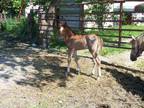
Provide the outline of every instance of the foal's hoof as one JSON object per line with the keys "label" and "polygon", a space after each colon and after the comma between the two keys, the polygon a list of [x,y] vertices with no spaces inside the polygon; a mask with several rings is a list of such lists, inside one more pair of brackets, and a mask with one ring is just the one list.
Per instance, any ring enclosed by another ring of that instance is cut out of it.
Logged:
{"label": "foal's hoof", "polygon": [[91,76],[95,76],[95,74],[93,73],[88,74]]}
{"label": "foal's hoof", "polygon": [[65,73],[65,78],[69,77],[68,76],[68,73],[66,71]]}
{"label": "foal's hoof", "polygon": [[80,75],[81,72],[79,71],[78,70],[77,75]]}
{"label": "foal's hoof", "polygon": [[95,78],[98,80],[101,78],[99,77]]}
{"label": "foal's hoof", "polygon": [[95,72],[93,71],[92,70],[91,75],[95,75]]}

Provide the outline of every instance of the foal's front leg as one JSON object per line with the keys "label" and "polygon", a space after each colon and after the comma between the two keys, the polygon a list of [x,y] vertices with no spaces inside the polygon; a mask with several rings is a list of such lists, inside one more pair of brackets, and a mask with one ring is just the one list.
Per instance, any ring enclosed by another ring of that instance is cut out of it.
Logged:
{"label": "foal's front leg", "polygon": [[70,65],[73,54],[74,53],[73,50],[69,49],[68,50],[68,60],[67,58],[68,63],[67,70],[65,74],[66,78],[67,77],[69,72],[70,72]]}

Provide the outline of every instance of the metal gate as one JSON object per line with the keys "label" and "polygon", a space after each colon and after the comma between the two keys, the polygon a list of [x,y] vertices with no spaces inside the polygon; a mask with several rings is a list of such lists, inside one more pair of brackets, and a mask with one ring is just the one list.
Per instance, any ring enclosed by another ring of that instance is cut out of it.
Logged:
{"label": "metal gate", "polygon": [[[108,47],[120,48],[129,49],[131,48],[129,44],[131,37],[130,35],[138,35],[142,32],[144,31],[144,9],[139,7],[142,7],[144,2],[140,0],[115,0],[112,4],[107,2],[104,3],[110,4],[113,6],[114,6],[116,3],[119,8],[117,8],[111,7],[114,8],[110,11],[106,12],[103,13],[108,16],[102,21],[104,26],[103,28],[97,27],[97,20],[91,17],[97,13],[92,12],[88,12],[87,9],[91,8],[91,6],[101,2],[81,3],[61,3],[57,6],[56,7],[56,13],[49,13],[49,15],[53,14],[55,15],[55,19],[53,19],[57,22],[63,19],[60,19],[61,16],[64,17],[69,26],[78,33],[84,33],[82,34],[95,32],[96,33],[103,38],[105,46]],[[139,2],[138,5],[135,6],[134,9],[129,11],[125,10],[125,4],[128,2]],[[138,18],[139,15],[141,15],[141,18]],[[50,20],[52,19],[48,19],[46,20]]]}

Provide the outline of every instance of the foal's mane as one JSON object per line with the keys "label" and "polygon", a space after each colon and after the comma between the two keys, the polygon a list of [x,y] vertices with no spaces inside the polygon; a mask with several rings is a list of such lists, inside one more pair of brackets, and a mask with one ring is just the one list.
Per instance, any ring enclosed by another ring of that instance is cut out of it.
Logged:
{"label": "foal's mane", "polygon": [[76,34],[67,24],[63,25],[66,26],[64,27],[71,31],[75,36]]}

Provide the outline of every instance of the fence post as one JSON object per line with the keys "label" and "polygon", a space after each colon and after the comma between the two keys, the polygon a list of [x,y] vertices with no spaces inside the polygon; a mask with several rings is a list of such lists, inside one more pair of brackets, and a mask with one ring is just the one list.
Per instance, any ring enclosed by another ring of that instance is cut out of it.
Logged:
{"label": "fence post", "polygon": [[118,46],[119,48],[121,46],[121,42],[122,30],[122,25],[123,13],[123,1],[120,1],[120,11],[119,24],[119,33]]}

